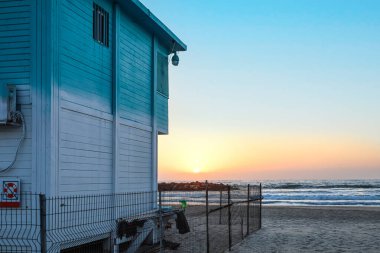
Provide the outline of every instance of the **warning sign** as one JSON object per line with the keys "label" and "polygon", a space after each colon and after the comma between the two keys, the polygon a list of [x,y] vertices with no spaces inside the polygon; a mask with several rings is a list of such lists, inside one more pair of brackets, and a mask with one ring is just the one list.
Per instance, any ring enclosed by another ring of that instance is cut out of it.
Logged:
{"label": "warning sign", "polygon": [[20,180],[16,179],[14,180],[0,180],[2,188],[0,202],[0,207],[16,207],[14,208],[20,207]]}

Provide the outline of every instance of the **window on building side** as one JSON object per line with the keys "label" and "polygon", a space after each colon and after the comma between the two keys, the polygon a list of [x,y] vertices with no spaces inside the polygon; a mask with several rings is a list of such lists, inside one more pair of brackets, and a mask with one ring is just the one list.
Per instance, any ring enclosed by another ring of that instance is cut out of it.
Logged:
{"label": "window on building side", "polygon": [[94,3],[93,6],[93,38],[99,43],[107,47],[109,46],[109,13],[103,9],[103,8],[98,5]]}
{"label": "window on building side", "polygon": [[164,95],[168,97],[169,96],[168,81],[168,57],[160,53],[158,53],[157,56],[157,91]]}

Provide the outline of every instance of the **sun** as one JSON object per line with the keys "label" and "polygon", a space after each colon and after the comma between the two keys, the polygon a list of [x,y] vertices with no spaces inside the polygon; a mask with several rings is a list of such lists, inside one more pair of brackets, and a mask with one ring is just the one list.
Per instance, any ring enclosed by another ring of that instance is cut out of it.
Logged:
{"label": "sun", "polygon": [[193,173],[197,174],[201,172],[201,168],[197,167],[193,169]]}

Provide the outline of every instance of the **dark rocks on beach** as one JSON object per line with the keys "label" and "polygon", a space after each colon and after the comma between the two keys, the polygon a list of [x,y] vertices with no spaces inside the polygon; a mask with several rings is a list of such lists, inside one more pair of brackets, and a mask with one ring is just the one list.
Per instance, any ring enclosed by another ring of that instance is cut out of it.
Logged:
{"label": "dark rocks on beach", "polygon": [[[158,184],[158,190],[161,191],[202,191],[206,189],[206,183],[204,182],[194,181],[196,182],[183,182],[179,183],[173,182],[168,183],[164,182]],[[227,191],[228,189],[228,185],[221,183],[208,183],[208,190],[211,191]],[[231,190],[235,189],[234,185],[233,187],[232,185]]]}

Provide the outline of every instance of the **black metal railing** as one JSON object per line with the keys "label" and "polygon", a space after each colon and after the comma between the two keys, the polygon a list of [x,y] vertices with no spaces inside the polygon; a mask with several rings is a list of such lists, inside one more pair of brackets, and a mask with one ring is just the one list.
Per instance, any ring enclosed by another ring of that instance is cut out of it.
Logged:
{"label": "black metal railing", "polygon": [[248,235],[261,228],[261,203],[262,199],[261,190],[261,185],[249,185],[245,187],[237,187],[231,188],[229,185],[226,189],[218,191],[209,190],[206,182],[204,189],[199,189],[196,191],[166,191],[161,193],[161,198],[162,208],[167,210],[174,209],[183,209],[191,232],[183,234],[179,234],[178,222],[173,217],[167,221],[163,237],[164,242],[167,244],[166,248],[171,249],[177,249],[181,252],[223,252],[242,240]]}
{"label": "black metal railing", "polygon": [[209,189],[207,182],[204,188],[193,191],[170,191],[106,194],[78,196],[70,196],[48,197],[42,194],[22,193],[20,197],[21,203],[19,207],[0,207],[0,252],[18,253],[25,252],[62,252],[66,253],[111,252],[116,248],[121,252],[165,252],[175,248],[180,252],[223,252],[239,242],[245,237],[261,227],[261,185],[241,187],[227,187],[221,190]]}
{"label": "black metal railing", "polygon": [[[40,215],[40,211],[39,194],[23,193],[18,196],[20,202],[20,206],[16,208],[6,207],[0,207],[0,252],[5,252],[9,253],[40,252],[41,238]],[[0,195],[0,201],[5,202],[8,198],[3,191]]]}

